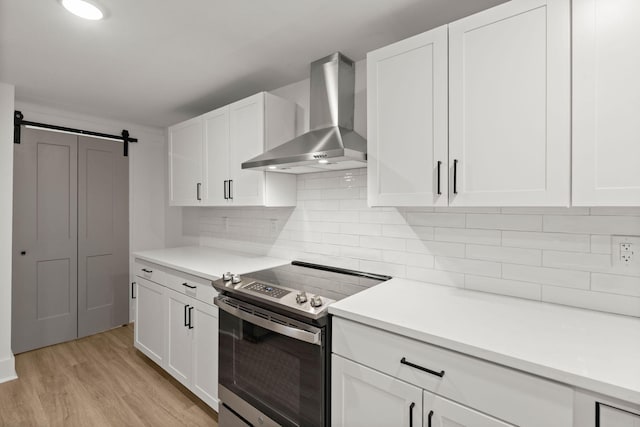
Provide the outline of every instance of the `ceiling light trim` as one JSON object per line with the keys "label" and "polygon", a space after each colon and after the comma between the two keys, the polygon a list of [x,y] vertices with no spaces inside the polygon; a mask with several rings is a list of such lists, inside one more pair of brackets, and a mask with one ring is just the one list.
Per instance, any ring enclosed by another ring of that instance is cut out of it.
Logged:
{"label": "ceiling light trim", "polygon": [[76,16],[84,19],[96,21],[104,19],[106,15],[105,10],[99,5],[96,2],[88,0],[59,0],[61,5],[69,12]]}

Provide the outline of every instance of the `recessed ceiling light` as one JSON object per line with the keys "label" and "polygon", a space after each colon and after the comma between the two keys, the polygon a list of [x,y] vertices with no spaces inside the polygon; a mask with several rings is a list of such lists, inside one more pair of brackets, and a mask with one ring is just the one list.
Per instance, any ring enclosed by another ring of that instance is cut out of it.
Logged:
{"label": "recessed ceiling light", "polygon": [[318,160],[318,163],[321,164],[328,164],[329,162],[328,160],[324,159],[320,160]]}
{"label": "recessed ceiling light", "polygon": [[96,5],[94,3],[83,0],[61,0],[61,4],[70,12],[79,17],[90,20],[99,20],[103,18],[104,14],[102,10]]}
{"label": "recessed ceiling light", "polygon": [[277,166],[269,166],[268,168],[274,170],[272,169],[277,169]]}

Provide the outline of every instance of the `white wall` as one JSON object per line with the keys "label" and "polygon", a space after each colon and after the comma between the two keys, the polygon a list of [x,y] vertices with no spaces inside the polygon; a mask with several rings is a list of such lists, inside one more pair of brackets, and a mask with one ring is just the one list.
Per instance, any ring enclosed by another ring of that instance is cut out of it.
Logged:
{"label": "white wall", "polygon": [[[521,208],[437,208],[368,208],[366,202],[366,168],[348,171],[298,175],[298,205],[295,209],[241,208],[183,208],[183,232],[199,238],[203,245],[218,245],[291,259],[299,259],[447,285],[640,317],[640,267],[619,268],[612,265],[611,235],[640,235],[640,208]],[[365,63],[361,61],[356,66],[356,96],[355,129],[366,136]],[[295,101],[308,110],[308,79],[272,92]],[[269,230],[272,219],[279,225],[276,234]],[[308,129],[308,112],[301,123]]]}
{"label": "white wall", "polygon": [[[15,110],[21,110],[27,120],[119,135],[123,129],[129,130],[131,137],[138,138],[139,142],[129,144],[129,192],[130,214],[129,220],[130,234],[130,253],[141,250],[165,247],[166,220],[166,198],[165,193],[167,169],[165,165],[167,154],[166,138],[164,129],[141,126],[135,124],[112,121],[79,113],[50,108],[16,100]],[[133,320],[134,313],[132,306],[129,314]],[[14,157],[11,150],[9,159]],[[130,282],[135,280],[132,273]]]}
{"label": "white wall", "polygon": [[4,200],[0,207],[0,383],[12,379],[16,378],[14,359],[11,349],[11,322],[12,238],[12,203],[13,173],[13,122],[14,100],[14,87],[0,82],[0,194],[4,194]]}

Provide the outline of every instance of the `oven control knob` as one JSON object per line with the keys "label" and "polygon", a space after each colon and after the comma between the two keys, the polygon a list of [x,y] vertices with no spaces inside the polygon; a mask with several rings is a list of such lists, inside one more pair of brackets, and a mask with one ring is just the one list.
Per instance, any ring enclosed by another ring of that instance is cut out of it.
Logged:
{"label": "oven control knob", "polygon": [[322,306],[323,302],[320,296],[314,296],[316,297],[312,297],[310,301],[310,305],[315,308]]}
{"label": "oven control knob", "polygon": [[234,274],[231,279],[232,283],[233,284],[237,284],[241,282],[242,280],[241,276],[236,274]]}
{"label": "oven control knob", "polygon": [[301,305],[302,304],[304,304],[308,299],[306,294],[307,293],[303,291],[296,294],[296,302]]}
{"label": "oven control knob", "polygon": [[233,275],[232,274],[231,272],[225,272],[222,277],[223,279],[223,281],[229,281],[231,280]]}

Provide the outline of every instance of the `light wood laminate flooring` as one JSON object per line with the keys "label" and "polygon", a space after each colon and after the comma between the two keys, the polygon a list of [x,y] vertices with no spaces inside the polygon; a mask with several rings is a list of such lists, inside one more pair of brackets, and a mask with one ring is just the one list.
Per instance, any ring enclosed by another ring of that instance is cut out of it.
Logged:
{"label": "light wood laminate flooring", "polygon": [[133,326],[129,325],[89,337],[16,355],[16,366],[19,379],[0,384],[0,427],[29,426],[76,426],[80,427],[121,426],[202,426],[217,427],[217,414],[155,364],[133,347]]}

